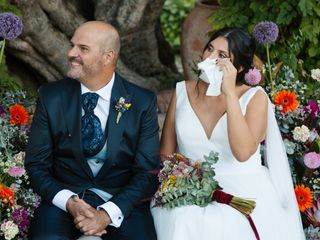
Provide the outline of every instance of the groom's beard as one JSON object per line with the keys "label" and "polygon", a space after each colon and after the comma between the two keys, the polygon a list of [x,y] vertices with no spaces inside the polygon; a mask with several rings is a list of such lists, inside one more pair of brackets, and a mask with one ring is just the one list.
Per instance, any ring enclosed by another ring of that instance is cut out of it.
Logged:
{"label": "groom's beard", "polygon": [[79,80],[79,81],[84,83],[93,79],[94,79],[94,76],[100,73],[101,73],[103,65],[102,66],[101,59],[96,59],[94,63],[88,64],[84,63],[81,58],[77,57],[70,57],[68,60],[69,70],[68,68],[67,76],[71,78]]}

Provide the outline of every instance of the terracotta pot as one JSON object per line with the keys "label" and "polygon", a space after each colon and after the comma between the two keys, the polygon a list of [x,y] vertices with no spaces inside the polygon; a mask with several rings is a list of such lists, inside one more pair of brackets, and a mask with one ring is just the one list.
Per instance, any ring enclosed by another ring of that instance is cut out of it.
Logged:
{"label": "terracotta pot", "polygon": [[185,80],[194,80],[198,78],[196,74],[192,69],[196,67],[195,63],[199,62],[201,58],[202,52],[205,45],[209,39],[208,34],[212,30],[212,26],[208,22],[208,18],[212,13],[212,12],[218,8],[218,4],[217,1],[198,1],[193,9],[186,18],[184,22],[182,27],[181,40],[181,58]]}

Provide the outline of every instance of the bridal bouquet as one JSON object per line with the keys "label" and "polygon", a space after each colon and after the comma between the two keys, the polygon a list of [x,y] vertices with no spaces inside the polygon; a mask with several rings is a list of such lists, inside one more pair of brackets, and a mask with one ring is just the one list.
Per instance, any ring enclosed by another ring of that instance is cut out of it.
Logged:
{"label": "bridal bouquet", "polygon": [[233,196],[222,191],[218,183],[214,178],[215,174],[213,166],[218,160],[218,153],[210,152],[209,156],[204,156],[204,161],[196,161],[194,162],[180,154],[176,153],[165,157],[165,161],[163,163],[163,167],[158,176],[160,182],[160,186],[154,197],[155,202],[155,206],[163,207],[168,209],[187,205],[197,205],[202,207],[206,206],[213,201],[230,205],[246,215],[249,215],[253,210],[255,206],[255,201],[244,199]]}

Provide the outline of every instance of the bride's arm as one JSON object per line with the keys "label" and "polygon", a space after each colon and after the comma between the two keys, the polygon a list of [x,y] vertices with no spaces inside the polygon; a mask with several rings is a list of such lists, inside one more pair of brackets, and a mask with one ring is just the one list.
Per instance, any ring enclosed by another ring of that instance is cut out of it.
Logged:
{"label": "bride's arm", "polygon": [[168,155],[174,153],[176,150],[177,143],[176,142],[175,120],[176,102],[176,95],[174,90],[173,93],[168,109],[164,123],[164,125],[162,131],[160,145],[160,154],[163,155]]}
{"label": "bride's arm", "polygon": [[268,105],[267,96],[261,91],[257,91],[248,104],[245,116],[243,116],[240,108],[238,96],[234,95],[230,95],[226,94],[227,98],[227,114],[228,136],[230,145],[232,152],[236,159],[240,161],[245,161],[250,158],[251,155],[256,152],[257,148],[260,143],[265,137],[266,130],[267,124],[267,103]]}
{"label": "bride's arm", "polygon": [[234,156],[237,160],[242,162],[248,160],[252,154],[256,152],[258,146],[265,136],[267,125],[267,108],[268,100],[266,95],[261,91],[257,91],[247,106],[246,114],[243,117],[239,102],[239,97],[236,91],[236,86],[235,82],[238,71],[229,59],[225,58],[226,59],[220,59],[217,63],[221,70],[223,71],[224,75],[222,83],[222,90],[226,97],[227,107],[226,106],[227,116],[227,121],[228,137],[231,150]]}

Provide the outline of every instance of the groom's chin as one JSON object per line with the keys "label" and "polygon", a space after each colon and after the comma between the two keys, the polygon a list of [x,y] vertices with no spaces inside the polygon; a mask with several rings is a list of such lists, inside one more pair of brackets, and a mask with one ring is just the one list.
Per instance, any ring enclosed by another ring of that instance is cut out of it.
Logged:
{"label": "groom's chin", "polygon": [[70,78],[75,79],[79,79],[81,76],[80,72],[75,70],[75,69],[70,68],[67,73],[67,76]]}

